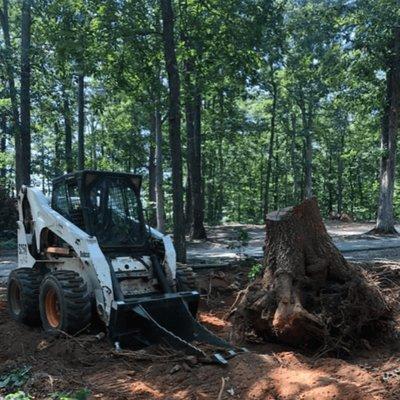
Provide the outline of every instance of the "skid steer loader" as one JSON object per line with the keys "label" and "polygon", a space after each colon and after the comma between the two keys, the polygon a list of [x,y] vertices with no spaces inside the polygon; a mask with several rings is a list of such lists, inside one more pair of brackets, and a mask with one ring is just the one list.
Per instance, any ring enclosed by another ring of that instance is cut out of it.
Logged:
{"label": "skid steer loader", "polygon": [[[18,199],[18,268],[10,274],[8,282],[8,302],[11,315],[17,321],[31,325],[40,324],[47,333],[57,333],[61,331],[74,334],[84,331],[95,319],[105,326],[109,337],[117,348],[121,346],[143,346],[162,342],[191,354],[224,364],[227,359],[235,355],[237,350],[227,342],[214,335],[195,320],[200,295],[195,291],[193,271],[189,268],[177,266],[175,252],[171,238],[145,224],[140,196],[141,177],[133,174],[84,170],[62,176],[53,180],[51,204],[38,188],[22,187]],[[211,355],[201,349],[201,342],[214,349]]]}

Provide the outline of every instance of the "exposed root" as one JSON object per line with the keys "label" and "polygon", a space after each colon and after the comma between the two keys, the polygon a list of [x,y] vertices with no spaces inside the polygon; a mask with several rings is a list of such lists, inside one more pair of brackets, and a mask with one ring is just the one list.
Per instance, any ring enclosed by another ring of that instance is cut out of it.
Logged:
{"label": "exposed root", "polygon": [[365,271],[359,265],[347,263],[330,239],[323,224],[315,199],[310,199],[298,206],[268,215],[266,225],[267,230],[264,275],[251,284],[243,295],[233,315],[234,338],[238,341],[243,341],[249,331],[253,332],[262,339],[279,341],[293,345],[317,348],[320,355],[333,350],[347,353],[362,338],[377,334],[381,337],[388,335],[392,325],[393,300],[379,286],[379,282],[391,278],[381,271],[379,277]]}

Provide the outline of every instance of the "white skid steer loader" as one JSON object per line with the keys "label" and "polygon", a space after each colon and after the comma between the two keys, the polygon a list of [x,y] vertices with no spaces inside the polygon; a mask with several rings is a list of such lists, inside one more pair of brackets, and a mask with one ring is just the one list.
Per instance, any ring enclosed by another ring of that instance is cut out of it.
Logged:
{"label": "white skid steer loader", "polygon": [[[41,324],[47,333],[67,332],[73,335],[85,330],[94,320],[101,321],[115,346],[143,346],[162,342],[191,354],[225,364],[238,351],[233,346],[214,335],[195,320],[200,295],[195,291],[193,271],[187,267],[177,267],[175,251],[170,237],[145,225],[140,197],[141,176],[131,174],[85,170],[59,177],[53,181],[51,205],[39,188],[22,187],[18,199],[18,267],[10,274],[8,282],[8,302],[11,315],[17,321],[31,325]],[[214,349],[212,356],[201,349],[200,343],[211,345]]]}

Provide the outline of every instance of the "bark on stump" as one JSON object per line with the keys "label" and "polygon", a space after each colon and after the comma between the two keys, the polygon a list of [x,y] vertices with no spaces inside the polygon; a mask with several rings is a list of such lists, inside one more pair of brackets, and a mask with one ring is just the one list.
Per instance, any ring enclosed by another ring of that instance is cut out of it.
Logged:
{"label": "bark on stump", "polygon": [[274,340],[294,345],[309,346],[325,344],[328,348],[341,348],[348,351],[350,346],[356,339],[381,328],[391,316],[391,308],[372,278],[358,266],[347,262],[335,246],[327,232],[321,217],[316,198],[311,198],[299,205],[268,214],[266,220],[266,233],[264,267],[263,275],[250,284],[246,290],[234,314],[234,333],[237,341],[243,340],[246,332],[251,331],[265,340]]}

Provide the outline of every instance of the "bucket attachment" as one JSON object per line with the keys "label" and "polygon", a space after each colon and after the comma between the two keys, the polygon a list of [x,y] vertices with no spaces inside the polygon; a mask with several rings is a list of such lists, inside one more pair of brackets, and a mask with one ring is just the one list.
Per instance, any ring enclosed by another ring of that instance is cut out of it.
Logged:
{"label": "bucket attachment", "polygon": [[198,296],[197,292],[165,294],[162,299],[153,299],[143,300],[134,304],[125,304],[126,308],[125,313],[129,312],[136,327],[140,327],[136,333],[132,332],[114,332],[114,339],[120,339],[124,336],[133,334],[136,340],[146,344],[159,343],[164,343],[174,348],[184,351],[185,353],[197,356],[203,361],[208,362],[216,362],[220,364],[227,364],[227,360],[236,355],[238,351],[246,351],[243,349],[237,349],[224,340],[215,335],[199,323],[193,316],[193,305],[197,306]]}

